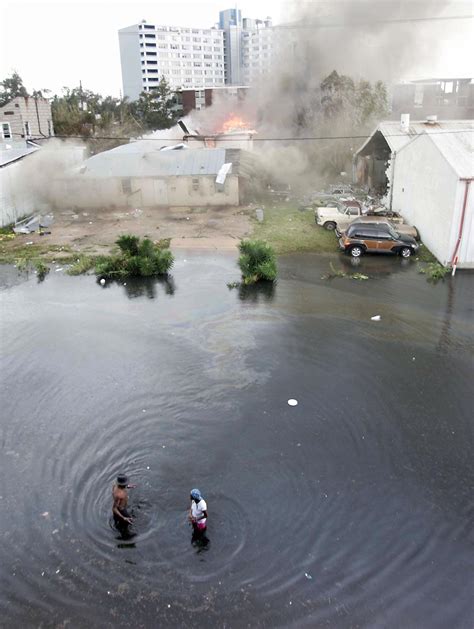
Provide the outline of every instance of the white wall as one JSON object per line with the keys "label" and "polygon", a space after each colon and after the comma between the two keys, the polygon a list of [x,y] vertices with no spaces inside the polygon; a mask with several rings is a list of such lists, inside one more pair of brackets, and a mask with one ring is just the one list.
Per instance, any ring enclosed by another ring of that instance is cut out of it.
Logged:
{"label": "white wall", "polygon": [[452,230],[458,224],[454,218],[457,213],[458,195],[458,176],[444,158],[438,149],[427,135],[421,135],[398,152],[396,158],[393,188],[393,209],[400,212],[410,223],[417,227],[422,240],[441,263],[445,265],[449,263],[452,252]]}
{"label": "white wall", "polygon": [[81,208],[116,207],[190,206],[204,206],[239,205],[239,184],[237,175],[229,175],[222,191],[217,191],[215,183],[215,175],[190,177],[186,176],[159,178],[130,178],[132,195],[123,194],[122,178],[93,179],[89,178],[81,178],[81,174],[73,178],[65,178],[54,181],[51,186],[51,201],[55,207]]}
{"label": "white wall", "polygon": [[139,41],[138,24],[119,30],[119,44],[122,75],[123,91],[123,95],[127,97],[131,100],[138,100],[140,94],[143,90],[142,69]]}
{"label": "white wall", "polygon": [[32,191],[25,186],[18,186],[23,168],[23,160],[20,160],[0,169],[0,228],[8,225],[27,215],[31,214],[38,209],[35,197]]}

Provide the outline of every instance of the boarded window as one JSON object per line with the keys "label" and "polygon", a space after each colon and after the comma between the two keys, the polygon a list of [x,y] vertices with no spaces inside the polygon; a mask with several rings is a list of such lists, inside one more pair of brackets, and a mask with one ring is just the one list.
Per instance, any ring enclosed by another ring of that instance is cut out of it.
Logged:
{"label": "boarded window", "polygon": [[121,182],[122,186],[122,190],[123,194],[128,195],[132,194],[131,179],[129,178],[122,178]]}

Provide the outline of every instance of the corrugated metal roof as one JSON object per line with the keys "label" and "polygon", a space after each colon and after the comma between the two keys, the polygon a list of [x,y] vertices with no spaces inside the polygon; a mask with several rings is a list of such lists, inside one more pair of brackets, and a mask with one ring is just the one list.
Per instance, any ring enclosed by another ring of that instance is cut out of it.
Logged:
{"label": "corrugated metal roof", "polygon": [[434,137],[451,136],[472,132],[474,123],[472,120],[452,120],[448,121],[438,121],[433,124],[422,121],[410,121],[408,132],[401,131],[400,121],[385,121],[380,124],[359,149],[356,153],[361,152],[369,143],[375,134],[379,132],[383,135],[389,147],[392,152],[397,152],[417,136],[423,133],[428,133]]}
{"label": "corrugated metal roof", "polygon": [[8,149],[0,148],[0,168],[19,160],[26,156],[39,150],[39,147],[25,147],[19,148],[13,147]]}
{"label": "corrugated metal roof", "polygon": [[84,177],[96,178],[115,177],[144,177],[216,175],[225,162],[226,153],[225,149],[191,149],[160,152],[160,143],[156,141],[149,141],[143,140],[121,146],[94,156],[86,160],[80,171]]}

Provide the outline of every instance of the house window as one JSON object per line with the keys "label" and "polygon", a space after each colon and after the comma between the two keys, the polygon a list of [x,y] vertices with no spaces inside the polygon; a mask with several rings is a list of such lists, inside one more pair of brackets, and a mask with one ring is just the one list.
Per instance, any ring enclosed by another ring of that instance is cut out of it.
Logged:
{"label": "house window", "polygon": [[10,123],[2,123],[2,135],[3,139],[11,139],[12,135],[11,132]]}
{"label": "house window", "polygon": [[192,181],[192,190],[194,191],[198,191],[199,189],[199,179],[197,178],[193,178]]}
{"label": "house window", "polygon": [[48,132],[48,136],[51,136],[52,134],[52,121],[50,120],[47,121]]}
{"label": "house window", "polygon": [[132,194],[131,179],[132,178],[122,178],[121,182],[122,186],[122,190],[123,194],[128,195]]}
{"label": "house window", "polygon": [[31,131],[29,122],[25,122],[24,125],[24,132],[26,137],[30,137],[31,135]]}
{"label": "house window", "polygon": [[4,112],[3,112],[5,116],[9,116],[14,115],[15,112],[11,111],[6,111]]}

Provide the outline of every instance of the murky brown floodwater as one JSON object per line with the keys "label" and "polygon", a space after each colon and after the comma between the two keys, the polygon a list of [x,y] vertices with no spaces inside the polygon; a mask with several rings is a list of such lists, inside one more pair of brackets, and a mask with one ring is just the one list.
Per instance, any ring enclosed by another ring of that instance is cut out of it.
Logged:
{"label": "murky brown floodwater", "polygon": [[[0,559],[0,626],[5,627],[336,627],[471,628],[473,617],[473,433],[472,354],[473,274],[458,274],[454,280],[430,286],[412,263],[405,265],[398,259],[364,259],[359,270],[371,276],[371,281],[322,280],[331,259],[317,256],[295,256],[280,260],[281,276],[275,290],[229,291],[225,283],[238,278],[233,256],[180,256],[171,281],[99,286],[93,277],[70,278],[54,271],[39,285],[34,277],[18,279],[15,269],[2,268],[1,314]],[[110,488],[115,475],[124,469],[139,486],[132,493],[136,538],[124,542],[110,524]],[[193,546],[186,518],[189,489],[200,487],[209,504],[208,546]],[[288,398],[297,398],[298,407],[288,407]],[[351,263],[345,258],[336,258],[338,265]]]}

